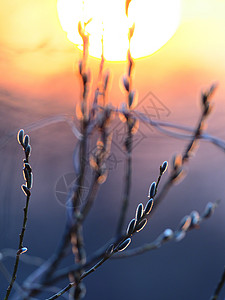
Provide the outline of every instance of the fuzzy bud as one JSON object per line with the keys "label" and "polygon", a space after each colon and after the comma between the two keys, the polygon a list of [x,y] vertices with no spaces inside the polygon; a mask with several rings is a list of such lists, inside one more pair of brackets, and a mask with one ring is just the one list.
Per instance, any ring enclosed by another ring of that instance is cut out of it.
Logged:
{"label": "fuzzy bud", "polygon": [[28,249],[25,247],[22,248],[17,251],[17,255],[23,254],[23,253],[27,252]]}
{"label": "fuzzy bud", "polygon": [[127,238],[127,239],[118,245],[117,249],[118,251],[122,251],[126,249],[129,245],[131,242],[131,238]]}
{"label": "fuzzy bud", "polygon": [[154,201],[152,197],[147,203],[145,207],[144,213],[147,214],[149,214],[151,212],[153,205]]}
{"label": "fuzzy bud", "polygon": [[123,82],[124,88],[125,88],[128,93],[129,91],[129,86],[130,88],[129,82],[127,78],[127,76],[123,76]]}
{"label": "fuzzy bud", "polygon": [[32,173],[32,171],[31,167],[29,163],[24,163],[25,168],[29,171],[28,172]]}
{"label": "fuzzy bud", "polygon": [[127,232],[126,232],[129,237],[134,231],[136,224],[136,219],[132,219],[129,223],[127,228]]}
{"label": "fuzzy bud", "polygon": [[170,240],[173,236],[174,234],[172,230],[168,228],[169,229],[164,230],[163,235],[163,240],[165,241]]}
{"label": "fuzzy bud", "polygon": [[17,138],[18,142],[23,146],[24,135],[24,131],[22,128],[18,133]]}
{"label": "fuzzy bud", "polygon": [[209,202],[206,206],[206,207],[202,216],[204,218],[209,218],[213,213],[215,209],[215,205],[211,202]]}
{"label": "fuzzy bud", "polygon": [[26,167],[23,168],[24,179],[25,179],[27,184],[27,188],[30,189],[32,186],[33,176],[31,172],[30,173]]}
{"label": "fuzzy bud", "polygon": [[128,101],[129,107],[131,107],[133,103],[135,95],[135,91],[131,91],[129,92]]}
{"label": "fuzzy bud", "polygon": [[26,196],[30,196],[31,193],[29,189],[28,189],[26,185],[22,185],[21,187]]}
{"label": "fuzzy bud", "polygon": [[187,231],[189,228],[191,224],[191,217],[187,215],[188,216],[183,217],[183,218],[180,223],[178,229],[179,227],[179,230],[183,231]]}
{"label": "fuzzy bud", "polygon": [[29,145],[25,148],[25,152],[26,158],[27,160],[30,155],[31,151],[31,146]]}
{"label": "fuzzy bud", "polygon": [[137,231],[135,232],[140,232],[146,225],[147,223],[147,219],[146,218],[144,219],[137,224],[135,230]]}
{"label": "fuzzy bud", "polygon": [[168,166],[168,162],[166,161],[164,161],[162,165],[160,167],[160,175],[164,174],[166,171]]}
{"label": "fuzzy bud", "polygon": [[198,227],[200,219],[199,213],[196,211],[192,211],[190,215],[191,219],[191,222],[190,227]]}
{"label": "fuzzy bud", "polygon": [[104,79],[104,91],[106,91],[108,85],[109,79],[109,74],[110,76],[109,72],[107,72]]}
{"label": "fuzzy bud", "polygon": [[137,208],[136,211],[136,221],[138,222],[141,218],[143,216],[144,208],[142,203],[140,203]]}
{"label": "fuzzy bud", "polygon": [[26,149],[28,147],[29,143],[29,136],[27,135],[25,135],[24,140],[24,148]]}
{"label": "fuzzy bud", "polygon": [[182,156],[180,155],[174,155],[172,161],[172,166],[174,170],[176,170],[182,167]]}
{"label": "fuzzy bud", "polygon": [[155,196],[156,188],[156,182],[153,182],[150,187],[149,190],[148,196],[149,198],[153,198]]}

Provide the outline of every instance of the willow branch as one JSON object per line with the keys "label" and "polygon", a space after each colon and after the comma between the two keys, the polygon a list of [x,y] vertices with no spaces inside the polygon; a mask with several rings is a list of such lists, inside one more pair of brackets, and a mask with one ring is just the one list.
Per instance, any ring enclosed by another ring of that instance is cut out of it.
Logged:
{"label": "willow branch", "polygon": [[[20,261],[27,264],[36,266],[40,266],[44,261],[43,259],[39,257],[33,256],[26,254],[26,256],[22,256],[20,257]],[[9,248],[5,248],[0,251],[0,261],[3,261],[9,257],[14,257],[15,255],[15,251],[17,250]]]}
{"label": "willow branch", "polygon": [[[124,182],[125,182],[123,194],[122,205],[120,214],[117,227],[117,235],[120,235],[123,229],[124,224],[129,202],[131,189],[132,169],[132,150],[133,136],[132,132],[135,125],[135,121],[132,117],[130,113],[133,106],[134,99],[135,93],[132,89],[132,84],[133,78],[132,78],[134,63],[130,50],[130,44],[133,33],[133,31],[131,35],[131,28],[129,28],[128,41],[129,39],[129,46],[127,54],[128,66],[127,74],[123,78],[123,85],[127,94],[127,104],[128,110],[123,112],[125,119],[126,117],[127,132],[127,136],[125,140],[126,157],[125,166],[125,178]],[[128,15],[128,11],[129,5],[128,3],[126,10],[127,17]],[[133,29],[134,31],[134,26]]]}
{"label": "willow branch", "polygon": [[[73,191],[72,195],[70,195],[68,200],[71,204],[68,209],[68,217],[66,226],[63,237],[57,250],[55,254],[31,276],[28,279],[26,286],[28,286],[28,282],[32,287],[32,282],[36,281],[38,278],[43,277],[41,282],[43,286],[48,285],[51,275],[55,270],[62,258],[65,256],[70,239],[71,232],[75,232],[79,226],[80,221],[84,221],[92,205],[98,189],[98,184],[96,180],[96,176],[94,174],[94,178],[92,185],[89,190],[89,194],[85,200],[85,204],[83,208],[81,213],[78,211],[75,212],[76,220],[74,224],[73,217],[73,213],[72,211],[76,204],[77,199],[81,196],[79,189],[78,188],[82,186],[84,175],[85,162],[86,162],[85,156],[87,144],[87,136],[91,134],[98,124],[97,118],[90,120],[95,116],[90,114],[88,123],[84,122],[85,118],[84,117],[85,114],[83,110],[83,122],[81,127],[80,142],[79,148],[78,157],[75,162],[75,168],[78,174],[80,174],[78,178],[79,182],[76,186],[76,190]],[[88,91],[84,68],[85,64],[80,63],[80,73],[82,77],[84,86],[83,89],[83,97],[86,97],[87,91]],[[104,80],[103,91],[105,96],[107,86],[108,74]],[[99,81],[102,76],[103,60],[102,60],[99,72]],[[40,292],[37,290],[32,290],[29,294]],[[108,117],[105,117],[104,122],[107,123]],[[108,112],[105,114],[108,116]],[[103,135],[105,134],[103,129]],[[43,278],[44,273],[45,275]],[[97,104],[97,98],[96,101]]]}
{"label": "willow branch", "polygon": [[[163,199],[172,185],[174,181],[178,179],[181,175],[183,171],[182,166],[183,160],[181,156],[181,159],[175,159],[173,163],[173,167],[169,177],[161,190],[155,197],[154,205],[152,211],[153,213],[154,211]],[[199,132],[199,127],[200,129],[203,121],[203,118],[201,117],[196,130],[194,132],[193,137],[191,141],[188,145],[192,145],[194,140],[198,137],[195,132]],[[114,241],[114,245],[123,242],[126,237],[127,239],[127,235],[123,235],[119,237]],[[189,154],[190,154],[190,147],[186,146],[184,151],[183,153],[183,157],[186,157],[188,153]],[[104,256],[105,251],[105,247],[103,247],[102,253],[97,254],[99,255],[94,256],[94,260],[98,257],[102,259],[101,257]],[[157,181],[156,187],[158,187],[158,183],[161,179],[160,174]],[[188,156],[185,160],[186,163],[189,160],[190,156],[188,155]],[[72,288],[71,284],[66,288]],[[202,114],[205,114],[204,110]],[[60,276],[63,276],[62,272]],[[152,244],[151,246],[148,247],[152,247]]]}
{"label": "willow branch", "polygon": [[[125,178],[124,182],[125,182],[123,198],[122,206],[117,228],[117,235],[119,235],[122,231],[125,220],[126,212],[127,212],[130,195],[131,184],[132,168],[132,157],[130,152],[128,152],[126,153],[125,170]],[[130,137],[128,139],[132,140],[132,138],[130,134],[128,132],[128,134]]]}
{"label": "willow branch", "polygon": [[[114,259],[127,258],[143,254],[150,251],[155,250],[159,248],[166,243],[173,240],[178,241],[179,241],[184,238],[185,238],[187,232],[191,231],[194,229],[199,229],[201,223],[205,220],[212,216],[213,213],[215,208],[217,207],[219,202],[218,201],[214,203],[208,203],[202,215],[203,216],[199,216],[197,212],[194,211],[190,216],[185,216],[181,221],[182,226],[184,225],[184,220],[186,221],[185,222],[189,222],[188,227],[186,225],[186,227],[182,229],[180,225],[179,225],[177,230],[173,231],[169,229],[167,229],[158,237],[152,242],[144,244],[144,245],[119,253],[112,257]],[[168,236],[167,232],[170,231]]]}
{"label": "willow branch", "polygon": [[[169,177],[158,195],[156,195],[154,205],[152,211],[154,211],[161,202],[175,181],[179,180],[179,179],[183,174],[183,165],[184,161],[186,162],[189,160],[191,151],[193,151],[193,145],[196,139],[198,139],[201,132],[201,129],[204,121],[208,115],[210,110],[209,101],[208,103],[208,98],[210,98],[214,90],[214,86],[208,92],[202,95],[202,98],[204,98],[203,108],[201,117],[199,122],[192,136],[192,138],[188,145],[185,148],[182,156],[180,156],[174,157],[172,168],[172,172],[171,172]],[[123,240],[126,236],[121,236],[116,240],[116,244],[117,243]],[[156,186],[156,192],[158,185],[158,181],[162,178],[159,176]]]}
{"label": "willow branch", "polygon": [[26,202],[25,206],[23,210],[24,212],[23,223],[20,235],[19,236],[19,243],[18,250],[16,255],[16,259],[12,276],[10,283],[7,289],[6,295],[4,299],[5,300],[7,300],[11,292],[14,283],[16,279],[18,267],[19,265],[20,255],[26,252],[27,248],[23,246],[23,241],[26,228],[29,203],[31,193],[30,190],[32,186],[32,172],[31,168],[29,164],[29,158],[31,150],[31,146],[29,144],[29,137],[27,134],[24,138],[24,130],[21,129],[18,134],[18,141],[21,145],[23,147],[25,155],[24,166],[23,173],[24,171],[24,177],[26,181],[26,185],[22,185],[22,189],[24,192],[26,196]]}
{"label": "willow branch", "polygon": [[78,282],[74,282],[76,281],[70,283],[64,288],[60,291],[51,297],[46,300],[51,300],[56,299],[63,295],[63,294],[69,290],[73,287],[78,285],[83,279],[95,271],[106,261],[113,255],[113,252],[109,254],[105,253],[103,258],[87,271],[84,272],[80,277],[79,281]]}
{"label": "willow branch", "polygon": [[224,270],[216,288],[213,294],[210,299],[211,300],[217,300],[220,293],[225,283],[225,268],[224,266]]}
{"label": "willow branch", "polygon": [[79,213],[79,204],[78,202],[82,194],[82,187],[84,182],[85,172],[86,159],[87,145],[87,129],[89,121],[87,109],[87,99],[89,91],[89,87],[90,77],[87,72],[86,68],[88,53],[88,35],[85,34],[85,26],[83,29],[80,21],[78,24],[78,30],[83,40],[83,58],[79,65],[79,69],[80,75],[82,82],[82,97],[80,107],[81,105],[81,115],[82,115],[80,123],[81,131],[81,136],[79,154],[79,160],[75,162],[76,166],[75,167],[78,171],[78,176],[77,180],[76,185],[71,196],[70,200],[72,204],[68,208],[68,215],[66,227],[59,247],[55,255],[50,260],[50,265],[45,275],[44,280],[48,280],[48,279],[52,274],[65,254],[65,251],[69,243],[71,235],[71,229],[74,233],[76,231],[76,227],[73,226],[74,220]]}
{"label": "willow branch", "polygon": [[[123,251],[129,244],[131,239],[131,236],[140,231],[144,227],[140,228],[139,229],[140,225],[143,220],[148,219],[150,210],[151,210],[152,206],[147,211],[145,210],[137,221],[132,231],[127,231],[127,233],[118,238],[117,239],[105,252],[103,258],[87,271],[86,271],[80,276],[80,280],[77,282],[75,281],[70,283],[64,288],[56,294],[46,300],[51,300],[56,299],[72,288],[72,287],[77,285],[83,279],[93,272],[112,256],[119,251]],[[152,198],[151,201],[153,201],[153,198],[156,194],[156,190],[155,189],[156,183],[154,182],[151,186],[151,191],[149,197]],[[166,168],[162,171],[160,167],[160,178],[163,173],[166,169]],[[160,181],[159,177],[158,179],[158,183]]]}

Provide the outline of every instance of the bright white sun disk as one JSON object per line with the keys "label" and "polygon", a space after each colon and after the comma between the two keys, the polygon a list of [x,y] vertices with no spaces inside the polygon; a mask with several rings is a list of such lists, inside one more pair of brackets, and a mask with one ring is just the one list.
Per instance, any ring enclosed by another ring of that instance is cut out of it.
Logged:
{"label": "bright white sun disk", "polygon": [[132,26],[134,21],[135,27],[134,34],[131,41],[131,53],[134,58],[138,58],[150,55],[162,47],[175,33],[179,24],[180,18],[180,5],[181,0],[132,0],[129,6],[128,19],[125,13],[125,1],[117,0],[110,1],[104,0],[58,0],[57,6],[59,17],[63,30],[67,32],[68,39],[79,46],[82,46],[82,40],[77,30],[79,21],[86,22],[90,19],[93,20],[86,26],[86,30],[90,35],[90,40],[89,52],[91,56],[100,58],[102,51],[101,39],[103,33],[104,45],[104,55],[107,60],[116,61],[126,60],[128,45],[128,28]]}

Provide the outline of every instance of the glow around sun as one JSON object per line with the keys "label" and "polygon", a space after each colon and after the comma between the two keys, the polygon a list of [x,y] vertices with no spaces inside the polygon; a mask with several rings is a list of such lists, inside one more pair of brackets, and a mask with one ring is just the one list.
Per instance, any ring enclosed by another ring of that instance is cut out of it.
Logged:
{"label": "glow around sun", "polygon": [[78,32],[78,21],[85,22],[92,18],[90,23],[86,26],[86,30],[89,34],[89,54],[100,59],[102,51],[102,45],[101,40],[103,35],[104,47],[104,55],[107,60],[114,61],[119,61],[126,60],[128,45],[128,29],[135,22],[134,34],[131,40],[131,53],[134,58],[138,58],[150,55],[162,47],[175,33],[179,24],[180,18],[181,0],[132,0],[129,6],[128,19],[125,13],[125,1],[121,0],[84,0],[58,0],[57,6],[59,18],[63,29],[67,34],[68,39],[82,49],[82,40]]}

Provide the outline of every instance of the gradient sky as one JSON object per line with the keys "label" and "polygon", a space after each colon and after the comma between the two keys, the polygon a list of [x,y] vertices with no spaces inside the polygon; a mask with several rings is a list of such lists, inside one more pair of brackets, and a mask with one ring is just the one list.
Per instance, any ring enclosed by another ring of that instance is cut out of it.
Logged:
{"label": "gradient sky", "polygon": [[[0,64],[1,70],[0,85],[10,90],[15,88],[19,91],[33,95],[37,94],[46,95],[59,93],[59,86],[70,86],[71,74],[76,73],[76,63],[80,54],[67,39],[66,35],[62,30],[58,18],[55,0],[25,1],[12,1],[2,0],[0,6],[0,26],[1,30],[0,43]],[[186,83],[182,86],[179,81],[186,73],[191,73],[188,84],[195,84],[196,79],[200,83],[218,80],[223,87],[225,64],[224,56],[225,46],[224,36],[225,28],[225,21],[224,17],[225,7],[224,1],[218,0],[187,0],[182,2],[181,24],[173,38],[157,53],[143,60],[137,61],[136,66],[136,72],[144,85],[152,81],[163,89],[162,83],[170,81],[174,82],[178,81],[177,89],[182,89]],[[123,63],[116,65],[109,62],[109,66],[116,74],[115,80],[118,80],[118,73],[125,68]],[[90,58],[90,67],[97,67],[98,60]],[[148,77],[144,76],[139,74],[148,74]],[[154,74],[150,71],[154,69]]]}
{"label": "gradient sky", "polygon": [[[32,165],[35,180],[30,211],[30,219],[26,239],[30,253],[46,259],[56,247],[65,219],[65,209],[56,201],[55,188],[57,182],[62,175],[73,172],[72,159],[75,140],[67,125],[59,123],[33,131],[32,123],[64,113],[73,115],[76,103],[80,95],[80,87],[77,75],[77,63],[81,54],[67,38],[60,25],[57,14],[56,0],[1,0],[0,5],[0,144],[0,197],[0,248],[16,247],[21,220],[24,197],[19,187],[23,181],[22,174],[22,151],[16,141],[16,131],[23,126],[31,136],[32,146]],[[225,0],[183,0],[180,26],[175,34],[167,44],[151,56],[136,60],[134,84],[139,94],[140,111],[145,111],[148,107],[145,96],[154,94],[163,113],[158,116],[161,120],[194,126],[199,115],[199,94],[214,82],[218,82],[219,86],[215,96],[215,109],[209,120],[208,131],[225,140]],[[146,300],[152,295],[152,300],[189,299],[208,299],[224,267],[224,237],[225,231],[224,216],[225,206],[223,201],[213,217],[181,243],[168,245],[158,251],[145,255],[133,260],[110,262],[92,277],[87,279],[88,287],[87,299],[130,299],[134,297]],[[187,178],[170,192],[160,211],[155,214],[149,228],[134,241],[134,245],[139,245],[154,238],[167,227],[175,229],[181,218],[195,209],[202,211],[208,201],[225,198],[224,183],[225,174],[224,165],[224,153],[208,143],[201,143],[199,151],[189,165]],[[145,199],[150,181],[155,180],[159,165],[165,160],[170,161],[173,154],[183,150],[184,142],[166,137],[144,124],[140,129],[134,151],[132,196],[128,215],[132,217],[138,203]],[[112,150],[119,162],[115,169],[109,172],[109,176],[99,195],[98,201],[85,226],[85,237],[89,254],[111,237],[114,232],[115,218],[120,204],[124,166],[121,162],[125,157],[118,146],[119,142],[115,140]],[[112,80],[109,101],[116,105],[126,99],[120,88],[121,75],[125,72],[126,63],[118,63],[106,62],[106,68],[111,70]],[[89,57],[89,64],[92,71],[94,84],[100,60]],[[32,267],[24,268],[20,273],[20,283],[29,273]],[[0,292],[7,287],[5,279],[0,273]],[[115,119],[115,137],[120,125]],[[8,261],[7,266],[10,270],[12,261]]]}

